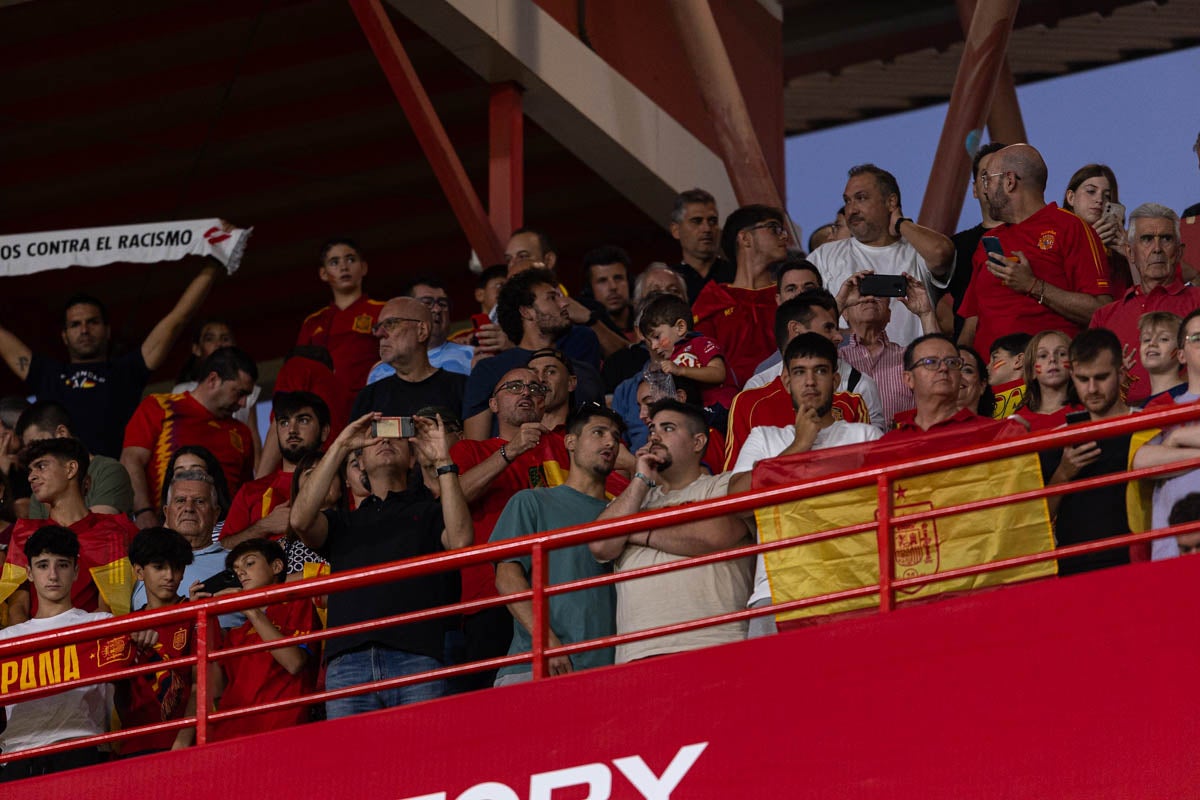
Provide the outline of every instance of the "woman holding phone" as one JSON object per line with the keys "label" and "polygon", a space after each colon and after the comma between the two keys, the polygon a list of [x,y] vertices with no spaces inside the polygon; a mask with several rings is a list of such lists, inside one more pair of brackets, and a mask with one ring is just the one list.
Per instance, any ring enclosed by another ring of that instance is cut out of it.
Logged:
{"label": "woman holding phone", "polygon": [[1118,183],[1114,173],[1108,165],[1094,164],[1084,165],[1074,173],[1068,183],[1064,196],[1062,207],[1076,214],[1094,229],[1104,245],[1109,259],[1113,298],[1120,298],[1133,283],[1127,252],[1127,243],[1125,229],[1125,208],[1119,201]]}

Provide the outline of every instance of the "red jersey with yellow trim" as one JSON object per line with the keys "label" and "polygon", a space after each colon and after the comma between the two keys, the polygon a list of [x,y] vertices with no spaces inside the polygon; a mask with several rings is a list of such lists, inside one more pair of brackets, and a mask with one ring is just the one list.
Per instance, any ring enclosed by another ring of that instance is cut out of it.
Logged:
{"label": "red jersey with yellow trim", "polygon": [[[126,570],[128,547],[138,529],[124,514],[100,514],[92,512],[68,527],[76,534],[80,545],[79,570],[70,593],[73,607],[89,612],[97,611],[102,593],[93,570],[99,573],[112,569],[125,576],[128,581],[124,586],[112,586],[117,593],[123,593],[125,608],[133,588],[132,568]],[[28,572],[29,564],[23,546],[34,532],[44,526],[59,524],[51,519],[20,519],[13,525],[11,542],[8,551],[7,562]],[[106,602],[115,612],[120,605],[119,598],[106,596]],[[31,615],[36,613],[38,605],[36,592],[31,591]]]}
{"label": "red jersey with yellow trim", "polygon": [[[290,495],[293,473],[280,470],[272,474],[246,483],[240,488],[233,499],[220,534],[221,539],[240,533],[270,513],[276,506],[286,503],[290,500]],[[271,538],[277,541],[284,536],[280,534]]]}
{"label": "red jersey with yellow trim", "polygon": [[[1001,225],[990,230],[988,234],[999,239],[1005,253],[1022,252],[1029,262],[1035,277],[1064,290],[1092,295],[1111,295],[1108,259],[1101,241],[1093,229],[1080,218],[1051,202],[1021,223]],[[986,252],[981,243],[974,253],[972,278],[958,313],[962,318],[979,317],[973,347],[980,353],[989,353],[993,341],[1003,335],[1020,332],[1033,335],[1044,330],[1059,330],[1072,339],[1083,328],[1037,301],[1037,295],[1023,295],[1003,285],[986,267]]]}
{"label": "red jersey with yellow trim", "polygon": [[[309,651],[308,661],[298,674],[292,675],[266,650],[237,657],[223,662],[227,680],[219,705],[219,710],[228,710],[294,698],[315,691],[320,658],[312,650],[312,643],[300,646]],[[214,722],[210,730],[210,739],[214,741],[278,729],[306,722],[309,718],[308,707],[303,705],[286,709],[260,713]],[[312,599],[305,598],[268,607],[266,613],[269,620],[285,636],[304,635],[320,627]],[[224,647],[230,648],[261,642],[261,636],[248,620],[238,627],[230,630],[224,635]]]}
{"label": "red jersey with yellow trim", "polygon": [[379,359],[378,341],[372,332],[384,303],[372,300],[364,295],[344,309],[331,304],[308,316],[302,324],[296,345],[320,345],[328,350],[332,358],[336,377],[352,396],[365,386],[369,370]]}
{"label": "red jersey with yellow trim", "polygon": [[727,365],[738,385],[755,374],[755,367],[778,349],[773,335],[777,305],[774,286],[757,289],[739,288],[710,281],[703,288],[692,305],[696,331],[712,338],[720,346]]}
{"label": "red jersey with yellow trim", "polygon": [[[767,385],[742,391],[734,399],[729,415],[725,449],[724,471],[731,470],[736,463],[741,448],[753,427],[762,426],[793,427],[797,415],[790,395],[780,376]],[[863,398],[858,393],[834,392],[832,413],[835,418],[848,422],[871,424],[869,411]]]}
{"label": "red jersey with yellow trim", "polygon": [[[171,668],[171,662],[191,655],[194,647],[192,629],[194,624],[190,619],[153,628],[158,634],[158,642],[150,649],[134,647],[132,663],[140,665],[154,663],[162,665],[160,670],[142,674],[116,684],[115,704],[123,729],[180,719],[184,716],[191,693],[192,667]],[[170,750],[179,731],[172,730],[144,735],[120,741],[120,752],[125,755],[148,751]]]}
{"label": "red jersey with yellow trim", "polygon": [[251,479],[253,474],[252,434],[246,424],[231,418],[217,418],[188,392],[180,394],[152,394],[143,399],[126,427],[123,447],[140,447],[150,450],[151,455],[146,471],[151,500],[157,506],[160,501],[165,472],[172,454],[184,445],[199,445],[208,449],[222,466],[230,493],[236,493],[243,483]]}

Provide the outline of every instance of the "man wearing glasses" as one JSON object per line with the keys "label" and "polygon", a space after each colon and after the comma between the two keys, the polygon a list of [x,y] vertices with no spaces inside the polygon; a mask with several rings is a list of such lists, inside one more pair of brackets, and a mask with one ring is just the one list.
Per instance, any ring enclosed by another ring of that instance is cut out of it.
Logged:
{"label": "man wearing glasses", "polygon": [[365,387],[356,398],[351,417],[356,419],[369,412],[377,411],[386,416],[411,416],[424,406],[444,406],[454,409],[461,409],[467,376],[433,366],[427,355],[433,324],[433,315],[425,304],[413,297],[398,297],[388,301],[380,312],[374,333],[378,341],[379,359],[393,368],[395,374]]}
{"label": "man wearing glasses", "polygon": [[756,366],[776,350],[773,336],[776,308],[775,281],[769,270],[770,265],[787,256],[788,228],[782,210],[764,205],[749,205],[736,210],[726,219],[721,240],[722,249],[737,269],[732,283],[707,282],[692,304],[696,331],[714,339],[725,354],[728,369],[732,369],[738,388],[754,374]]}
{"label": "man wearing glasses", "polygon": [[[851,234],[850,238],[825,244],[809,255],[809,260],[820,269],[826,286],[832,293],[839,294],[845,281],[860,271],[869,270],[878,275],[913,275],[924,284],[931,297],[946,289],[954,271],[954,246],[949,238],[938,232],[920,225],[903,215],[900,190],[895,176],[872,163],[851,167],[843,196],[846,224]],[[903,347],[922,334],[921,320],[906,308],[893,307],[892,318],[886,329],[888,338]]]}
{"label": "man wearing glasses", "polygon": [[1004,223],[988,233],[998,241],[1004,254],[985,252],[986,238],[974,254],[972,279],[958,313],[965,321],[958,342],[973,346],[979,353],[988,353],[995,338],[1020,331],[1032,335],[1044,330],[1059,330],[1071,339],[1087,325],[1096,310],[1112,301],[1107,254],[1096,232],[1078,217],[1044,200],[1048,170],[1039,152],[1027,144],[1005,147],[993,155],[977,187],[992,218]]}
{"label": "man wearing glasses", "polygon": [[[439,279],[426,276],[410,282],[405,288],[401,295],[418,300],[429,309],[431,317],[430,337],[427,349],[427,357],[432,366],[463,375],[470,375],[474,347],[448,341],[451,321],[450,312],[450,300],[444,285]],[[380,361],[372,369],[367,380],[368,385],[396,373],[388,362]]]}

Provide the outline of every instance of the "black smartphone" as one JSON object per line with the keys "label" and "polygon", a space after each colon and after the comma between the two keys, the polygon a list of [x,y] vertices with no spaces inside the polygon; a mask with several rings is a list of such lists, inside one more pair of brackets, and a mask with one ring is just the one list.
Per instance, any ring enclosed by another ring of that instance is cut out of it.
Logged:
{"label": "black smartphone", "polygon": [[1091,421],[1090,412],[1086,410],[1080,410],[1067,413],[1065,416],[1066,425],[1072,425]]}
{"label": "black smartphone", "polygon": [[227,569],[209,577],[202,582],[201,590],[210,594],[214,594],[222,590],[230,588],[241,588],[241,582],[233,571]]}
{"label": "black smartphone", "polygon": [[862,276],[859,283],[859,293],[864,296],[887,297],[904,297],[907,293],[907,282],[905,276],[883,275],[874,274]]}
{"label": "black smartphone", "polygon": [[980,239],[987,254],[994,254],[1002,258],[1005,258],[1004,250],[998,238],[993,236],[985,236]]}
{"label": "black smartphone", "polygon": [[400,416],[398,417],[382,417],[372,422],[370,432],[372,437],[395,438],[413,438],[416,434],[412,416]]}

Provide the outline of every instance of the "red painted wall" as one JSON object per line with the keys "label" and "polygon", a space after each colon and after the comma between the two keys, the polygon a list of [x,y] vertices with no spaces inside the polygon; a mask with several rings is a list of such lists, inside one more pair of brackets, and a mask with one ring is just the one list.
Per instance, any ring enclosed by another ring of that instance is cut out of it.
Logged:
{"label": "red painted wall", "polygon": [[[678,800],[835,797],[896,799],[1188,797],[1200,783],[1200,764],[1188,751],[1200,732],[1200,718],[1191,707],[1191,676],[1200,648],[1193,626],[1200,615],[1200,558],[1184,558],[1024,585],[711,649],[367,715],[44,778],[12,787],[13,796],[127,800],[153,785],[170,786],[171,798],[272,797],[570,800],[643,797],[625,773],[638,773],[636,759],[657,777],[674,761],[681,770],[674,792],[649,795]],[[594,781],[592,794],[562,781],[586,778]],[[511,787],[466,794],[483,781]],[[582,767],[556,781],[543,773]]]}

